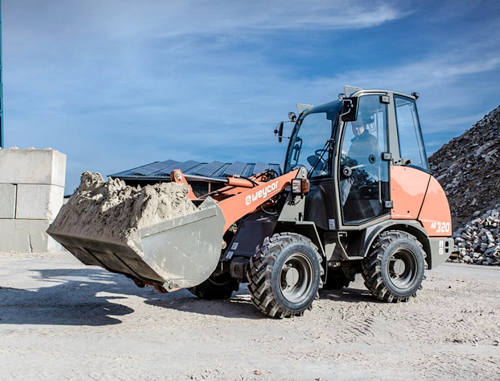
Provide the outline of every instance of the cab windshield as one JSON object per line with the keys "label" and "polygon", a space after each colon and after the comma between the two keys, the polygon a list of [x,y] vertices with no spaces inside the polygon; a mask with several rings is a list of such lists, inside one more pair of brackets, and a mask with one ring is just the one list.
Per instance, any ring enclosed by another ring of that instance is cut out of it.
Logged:
{"label": "cab windshield", "polygon": [[285,172],[289,172],[300,167],[304,167],[308,170],[309,177],[319,177],[331,174],[330,155],[330,140],[332,136],[333,127],[338,115],[338,106],[335,101],[335,105],[329,104],[314,108],[311,112],[300,118],[292,134],[288,148],[285,165]]}

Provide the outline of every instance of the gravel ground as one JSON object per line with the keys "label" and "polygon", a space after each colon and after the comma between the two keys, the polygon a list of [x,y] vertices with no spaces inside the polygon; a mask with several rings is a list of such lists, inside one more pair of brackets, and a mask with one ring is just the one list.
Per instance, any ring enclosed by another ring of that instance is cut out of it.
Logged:
{"label": "gravel ground", "polygon": [[39,256],[2,253],[0,257],[0,380],[14,380],[235,380],[500,380],[500,268],[447,264],[428,272],[423,291],[408,303],[394,304],[381,303],[370,296],[364,287],[360,276],[351,287],[342,291],[323,291],[313,309],[302,317],[279,320],[268,319],[254,308],[245,287],[227,301],[200,301],[185,290],[169,294],[158,294],[151,288],[139,289],[127,278],[93,267],[85,267],[69,254],[47,254]]}

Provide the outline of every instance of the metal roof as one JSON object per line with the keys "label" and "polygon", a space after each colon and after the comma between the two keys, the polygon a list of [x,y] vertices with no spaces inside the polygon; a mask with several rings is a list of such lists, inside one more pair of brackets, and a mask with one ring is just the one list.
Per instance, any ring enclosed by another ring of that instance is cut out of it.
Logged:
{"label": "metal roof", "polygon": [[260,173],[267,169],[276,171],[279,176],[282,174],[280,164],[259,162],[253,163],[245,163],[237,161],[233,163],[224,163],[219,161],[205,162],[200,162],[192,160],[181,162],[169,159],[161,162],[158,161],[135,168],[109,175],[111,177],[126,180],[146,180],[169,181],[171,172],[176,169],[180,169],[187,179],[202,181],[213,182],[224,180],[226,177],[235,175],[247,177]]}

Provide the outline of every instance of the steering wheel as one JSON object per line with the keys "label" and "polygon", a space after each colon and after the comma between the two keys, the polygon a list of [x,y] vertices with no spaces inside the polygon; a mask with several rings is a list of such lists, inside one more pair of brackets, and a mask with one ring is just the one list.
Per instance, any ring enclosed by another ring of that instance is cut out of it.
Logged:
{"label": "steering wheel", "polygon": [[311,167],[315,166],[315,170],[318,171],[324,171],[327,167],[327,163],[322,155],[326,152],[322,149],[318,149],[314,151],[314,155],[309,156],[307,160],[311,166]]}

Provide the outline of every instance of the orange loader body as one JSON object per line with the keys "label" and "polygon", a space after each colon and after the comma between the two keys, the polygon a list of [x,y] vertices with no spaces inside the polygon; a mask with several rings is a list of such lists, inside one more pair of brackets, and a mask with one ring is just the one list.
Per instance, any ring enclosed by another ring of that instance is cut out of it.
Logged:
{"label": "orange loader body", "polygon": [[[103,267],[131,278],[140,286],[151,285],[163,292],[186,288],[201,299],[228,299],[241,283],[247,283],[252,302],[263,314],[278,318],[297,316],[310,309],[320,289],[339,289],[345,287],[360,273],[371,295],[384,302],[407,302],[421,289],[425,270],[438,266],[448,258],[453,248],[451,216],[445,192],[429,171],[416,105],[418,93],[406,94],[385,90],[369,90],[347,87],[338,100],[315,107],[302,105],[299,116],[289,113],[290,122],[294,123],[288,146],[283,175],[268,171],[249,177],[228,177],[223,187],[197,198],[190,187],[187,197],[198,207],[196,212],[139,229],[123,243],[69,233],[63,228],[49,228],[48,232],[84,263]],[[179,169],[170,174],[172,182],[190,185]],[[281,122],[275,131],[281,143],[285,122]]]}

